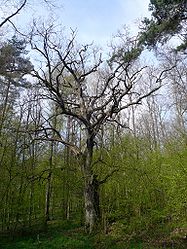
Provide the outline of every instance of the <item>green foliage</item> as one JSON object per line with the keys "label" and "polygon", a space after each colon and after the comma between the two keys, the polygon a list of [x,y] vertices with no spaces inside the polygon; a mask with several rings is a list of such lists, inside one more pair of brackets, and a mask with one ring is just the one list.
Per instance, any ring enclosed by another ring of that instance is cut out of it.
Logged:
{"label": "green foliage", "polygon": [[130,63],[134,61],[138,58],[141,53],[143,49],[141,46],[137,46],[139,47],[133,47],[126,51],[125,50],[123,47],[114,52],[109,62],[110,65],[112,65],[112,63],[116,63],[115,62],[120,60],[121,61],[126,63]]}
{"label": "green foliage", "polygon": [[[101,188],[101,202],[104,219],[105,229],[115,238],[125,238],[142,236],[146,235],[151,237],[160,236],[160,234],[165,234],[164,226],[169,234],[176,226],[182,227],[186,222],[186,184],[186,150],[183,151],[183,147],[175,144],[175,141],[163,150],[150,150],[149,145],[145,139],[139,139],[127,134],[123,139],[116,144],[107,152],[102,152],[102,159],[106,165],[98,165],[95,169],[102,178],[108,174],[114,169],[118,168],[119,170],[115,172],[105,184]],[[162,228],[160,231],[160,225]]]}
{"label": "green foliage", "polygon": [[[115,143],[109,143],[108,147],[96,150],[95,149],[94,156],[95,163],[94,168],[94,172],[98,177],[101,182],[106,179],[105,183],[100,186],[100,194],[102,222],[102,227],[109,236],[108,240],[103,238],[105,247],[108,242],[108,249],[114,241],[120,241],[124,238],[130,241],[135,238],[141,238],[145,236],[156,237],[160,234],[169,234],[177,228],[185,227],[187,222],[186,217],[186,208],[187,190],[186,186],[187,176],[187,157],[185,139],[175,139],[167,140],[161,149],[152,149],[148,140],[142,137],[135,137],[129,133],[117,139]],[[50,218],[54,220],[62,219],[74,219],[79,225],[83,223],[83,187],[84,183],[78,159],[70,154],[67,162],[66,160],[67,156],[65,151],[58,149],[54,155],[52,169],[49,162],[50,152],[50,146],[45,146],[45,153],[33,156],[27,149],[23,151],[25,158],[17,157],[16,149],[19,144],[13,137],[7,138],[8,143],[5,148],[1,148],[3,156],[1,169],[0,196],[1,200],[0,205],[0,224],[2,230],[9,230],[15,232],[20,229],[31,229],[32,225],[44,222],[46,189],[49,170],[52,174],[51,188],[52,187],[52,197],[50,205]],[[66,237],[54,237],[51,241],[46,238],[40,238],[44,247],[48,245],[55,246],[63,245],[70,248],[75,244],[79,246],[85,245],[84,239],[80,239],[80,233],[77,238],[73,236],[71,240]],[[19,241],[17,245],[19,249],[24,246],[29,248],[37,245],[36,236],[34,240]]]}
{"label": "green foliage", "polygon": [[25,54],[27,54],[26,48],[26,44],[25,40],[20,40],[15,36],[13,36],[13,38],[5,43],[1,45],[0,52],[0,59],[1,63],[0,70],[0,75],[5,77],[6,78],[10,79],[15,86],[22,86],[27,87],[26,83],[29,83],[22,77],[25,75],[29,73],[30,73],[33,68],[33,67],[29,59],[30,58],[25,57]]}
{"label": "green foliage", "polygon": [[170,39],[176,34],[178,35],[183,34],[183,41],[179,48],[186,48],[186,34],[185,30],[187,9],[186,6],[186,1],[177,0],[173,1],[163,0],[151,0],[150,2],[149,9],[152,13],[152,19],[145,18],[143,21],[143,27],[140,33],[140,37],[139,42],[147,47],[155,47],[159,42],[163,44]]}

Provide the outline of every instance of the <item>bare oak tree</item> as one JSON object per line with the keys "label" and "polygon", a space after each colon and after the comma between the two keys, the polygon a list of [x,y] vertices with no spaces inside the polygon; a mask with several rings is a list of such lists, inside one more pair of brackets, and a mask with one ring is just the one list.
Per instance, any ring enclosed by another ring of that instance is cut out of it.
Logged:
{"label": "bare oak tree", "polygon": [[[123,36],[124,42],[119,47],[115,47],[107,60],[103,60],[100,52],[91,45],[78,45],[75,40],[76,34],[73,30],[70,39],[66,39],[59,33],[55,31],[53,25],[46,28],[44,25],[38,29],[34,24],[30,38],[30,43],[38,60],[37,65],[32,74],[43,89],[43,96],[49,100],[54,101],[58,106],[60,110],[59,115],[66,117],[72,117],[82,128],[81,132],[84,133],[84,138],[85,144],[80,146],[78,144],[67,141],[59,131],[52,127],[47,127],[40,129],[43,132],[38,139],[61,142],[77,155],[82,163],[82,169],[84,177],[85,186],[84,190],[85,210],[85,224],[88,232],[93,232],[99,219],[100,214],[99,209],[99,186],[107,180],[108,176],[103,180],[99,180],[94,173],[93,166],[96,163],[93,158],[93,154],[96,143],[96,139],[104,124],[111,122],[119,123],[118,115],[125,110],[134,105],[141,104],[143,99],[147,97],[160,88],[162,79],[164,76],[165,71],[155,77],[155,84],[153,88],[147,92],[142,90],[138,85],[141,77],[144,71],[144,67],[138,68],[133,66],[138,56],[138,51],[136,45],[136,41],[128,40]],[[124,126],[121,122],[119,125]]]}

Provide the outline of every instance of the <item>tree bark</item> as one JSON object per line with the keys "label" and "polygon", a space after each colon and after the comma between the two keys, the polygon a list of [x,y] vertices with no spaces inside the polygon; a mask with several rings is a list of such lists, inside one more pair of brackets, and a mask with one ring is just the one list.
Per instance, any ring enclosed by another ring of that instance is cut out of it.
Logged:
{"label": "tree bark", "polygon": [[46,192],[45,207],[45,225],[47,225],[47,222],[50,221],[50,206],[51,190],[51,184],[52,172],[49,172],[47,180]]}
{"label": "tree bark", "polygon": [[92,170],[93,152],[94,143],[93,139],[88,139],[87,142],[87,147],[84,154],[84,167],[85,187],[84,191],[85,205],[85,226],[86,232],[92,233],[97,227],[100,218],[99,197],[99,183],[96,177],[96,175],[94,175]]}

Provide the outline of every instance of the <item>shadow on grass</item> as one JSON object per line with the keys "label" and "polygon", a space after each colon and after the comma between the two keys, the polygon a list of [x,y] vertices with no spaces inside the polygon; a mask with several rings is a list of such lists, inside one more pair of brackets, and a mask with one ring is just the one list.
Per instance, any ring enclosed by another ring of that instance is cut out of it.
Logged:
{"label": "shadow on grass", "polygon": [[93,248],[91,239],[88,235],[84,234],[83,228],[79,228],[77,224],[69,222],[50,222],[45,228],[41,226],[33,227],[30,229],[21,230],[11,234],[2,235],[0,241],[0,249],[34,249],[38,248],[43,249],[49,248],[52,249],[56,249],[69,248],[67,249],[75,248],[79,249],[80,248],[86,248],[88,249]]}

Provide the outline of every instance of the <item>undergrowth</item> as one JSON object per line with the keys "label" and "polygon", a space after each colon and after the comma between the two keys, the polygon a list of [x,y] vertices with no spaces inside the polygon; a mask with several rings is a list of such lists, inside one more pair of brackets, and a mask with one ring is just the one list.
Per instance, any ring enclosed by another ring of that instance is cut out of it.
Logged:
{"label": "undergrowth", "polygon": [[151,240],[143,240],[142,238],[134,237],[130,240],[126,240],[125,234],[118,237],[114,236],[111,234],[106,235],[101,232],[91,236],[84,232],[84,228],[75,223],[69,222],[56,222],[54,221],[44,227],[38,225],[29,229],[26,229],[12,233],[1,235],[0,244],[0,249],[64,249],[62,248],[71,249],[156,249],[163,248],[167,249],[171,248],[176,249],[180,249],[187,248],[186,241],[161,239],[162,238]]}

